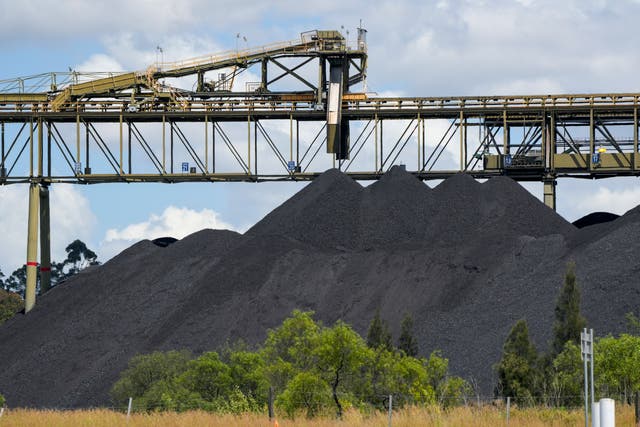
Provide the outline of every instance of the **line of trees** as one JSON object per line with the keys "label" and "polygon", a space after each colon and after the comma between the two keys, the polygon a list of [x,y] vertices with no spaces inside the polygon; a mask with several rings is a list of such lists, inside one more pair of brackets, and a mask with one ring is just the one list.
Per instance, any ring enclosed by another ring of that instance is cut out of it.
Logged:
{"label": "line of trees", "polygon": [[[571,263],[568,267],[563,285],[555,306],[555,320],[553,328],[553,338],[548,352],[539,354],[530,338],[526,320],[520,320],[514,325],[505,341],[501,360],[495,367],[499,378],[495,392],[497,396],[509,396],[524,405],[541,404],[552,406],[578,406],[582,404],[583,394],[583,363],[581,359],[580,335],[587,322],[580,312],[580,293],[575,274],[575,264]],[[595,387],[601,396],[616,397],[630,404],[634,393],[640,390],[640,322],[634,314],[630,313],[627,316],[630,334],[622,334],[618,337],[609,336],[596,339],[594,347],[595,359]]]}
{"label": "line of trees", "polygon": [[[449,375],[447,359],[438,352],[432,352],[428,359],[411,356],[405,350],[390,346],[391,335],[384,332],[386,326],[377,313],[369,329],[367,342],[345,322],[339,321],[329,327],[314,320],[312,312],[295,311],[277,328],[269,331],[266,340],[254,352],[241,344],[228,347],[219,352],[208,352],[196,358],[185,352],[159,352],[134,357],[112,389],[113,402],[120,406],[133,396],[136,410],[185,410],[197,408],[211,411],[236,413],[265,410],[271,387],[278,411],[289,416],[302,413],[309,417],[324,414],[334,414],[340,417],[347,408],[384,408],[388,394],[394,394],[394,406],[406,404],[433,404],[452,405],[462,403],[471,392],[471,387],[463,379]],[[405,335],[410,335],[409,321],[405,321]],[[409,338],[412,350],[415,341]]]}
{"label": "line of trees", "polygon": [[[98,257],[96,253],[87,247],[85,243],[80,240],[76,239],[68,245],[65,249],[67,256],[63,262],[51,262],[51,286],[53,287],[86,268],[95,265],[99,265]],[[0,324],[12,317],[24,308],[24,294],[26,287],[26,265],[15,270],[10,276],[6,277],[0,268]],[[40,278],[38,273],[36,285],[36,291],[40,295]]]}

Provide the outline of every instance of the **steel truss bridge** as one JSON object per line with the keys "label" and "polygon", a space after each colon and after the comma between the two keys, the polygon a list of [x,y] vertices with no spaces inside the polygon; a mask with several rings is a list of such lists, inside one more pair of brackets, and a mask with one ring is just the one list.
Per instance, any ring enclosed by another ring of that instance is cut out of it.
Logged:
{"label": "steel truss bridge", "polygon": [[[367,59],[366,30],[358,29],[358,39],[353,46],[337,31],[313,31],[302,34],[297,40],[168,63],[156,63],[142,71],[127,73],[51,73],[0,82],[0,185],[30,183],[27,269],[26,312],[34,307],[38,271],[43,293],[50,287],[50,258],[48,185],[55,183],[90,184],[124,182],[246,182],[311,180],[333,165],[358,180],[375,180],[400,160],[405,162],[409,171],[422,180],[442,179],[457,173],[466,173],[480,179],[503,174],[522,181],[542,181],[544,189],[544,203],[555,210],[555,188],[558,177],[598,178],[640,175],[638,148],[638,112],[640,93],[513,96],[394,98],[372,96],[354,87],[366,81]],[[244,90],[234,89],[247,69],[259,67],[259,82],[245,82]],[[166,82],[186,77],[193,79],[193,90],[184,90]],[[41,261],[37,262],[38,227],[40,231]],[[207,80],[211,73],[217,72],[216,80]]]}

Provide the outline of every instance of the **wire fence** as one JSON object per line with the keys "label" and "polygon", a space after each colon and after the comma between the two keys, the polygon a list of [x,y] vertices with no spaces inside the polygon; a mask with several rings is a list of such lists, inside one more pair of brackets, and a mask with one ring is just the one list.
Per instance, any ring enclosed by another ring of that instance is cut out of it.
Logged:
{"label": "wire fence", "polygon": [[[422,401],[409,394],[398,393],[386,394],[368,395],[366,404],[357,406],[358,409],[366,411],[377,410],[388,410],[390,403],[392,410],[399,410],[408,406],[441,407],[457,407],[462,406],[476,408],[481,408],[489,406],[497,408],[505,408],[506,406],[527,408],[531,407],[576,409],[582,407],[584,403],[584,395],[564,395],[560,396],[540,395],[528,397],[494,396],[483,395],[455,396],[440,396],[434,400]],[[0,409],[0,413],[6,409],[20,409],[46,411],[107,410],[122,412],[149,412],[167,410],[166,404],[150,402],[144,399],[137,399],[133,397],[119,404],[96,406],[28,406],[12,407],[6,405]],[[296,395],[300,400],[310,404],[316,402],[325,410],[335,410],[336,406],[332,395],[319,396],[318,393],[300,393]],[[363,401],[363,397],[348,393],[337,393],[337,397],[345,407],[355,407],[354,402]],[[185,403],[179,403],[180,411],[197,410],[206,409],[207,405],[200,403]],[[622,394],[605,396],[621,404],[630,404],[628,396]],[[267,413],[269,403],[265,402],[258,405],[261,409],[255,412]],[[553,403],[572,401],[583,399],[577,405],[562,405]],[[636,406],[640,393],[636,393],[630,402]],[[275,398],[275,409],[278,409],[278,402]],[[220,401],[229,400],[221,397]]]}

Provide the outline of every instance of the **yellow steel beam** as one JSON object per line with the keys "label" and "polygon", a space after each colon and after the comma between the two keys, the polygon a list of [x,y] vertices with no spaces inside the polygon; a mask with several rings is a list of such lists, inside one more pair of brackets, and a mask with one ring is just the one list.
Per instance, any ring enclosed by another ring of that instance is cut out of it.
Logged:
{"label": "yellow steel beam", "polygon": [[48,102],[48,95],[45,93],[0,93],[0,103],[37,103]]}

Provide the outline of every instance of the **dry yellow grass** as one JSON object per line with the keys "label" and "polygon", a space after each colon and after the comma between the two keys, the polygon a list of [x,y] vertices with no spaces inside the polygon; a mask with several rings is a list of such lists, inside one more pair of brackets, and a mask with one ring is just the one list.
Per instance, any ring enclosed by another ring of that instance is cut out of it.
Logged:
{"label": "dry yellow grass", "polygon": [[[125,414],[108,410],[56,411],[45,411],[16,409],[6,411],[0,421],[0,427],[63,427],[107,427],[116,426],[149,427],[207,426],[216,427],[274,427],[263,414],[247,414],[239,416],[214,414],[198,411],[183,413],[175,413],[169,412],[132,415],[128,422]],[[479,409],[471,407],[461,407],[446,411],[438,408],[409,408],[393,412],[393,427],[454,427],[459,426],[492,427],[506,425],[504,409],[488,406]],[[512,409],[509,427],[568,426],[579,426],[584,424],[583,413],[579,410],[537,409]],[[321,418],[309,420],[304,418],[278,420],[278,427],[387,427],[387,415],[379,412],[369,416],[355,411],[349,411],[342,420]],[[618,405],[616,419],[618,426],[633,426],[633,407]]]}

